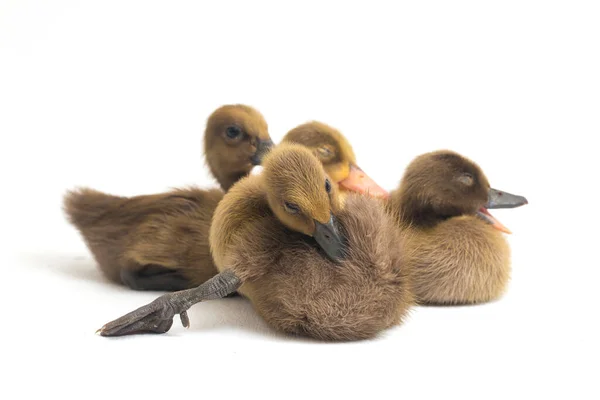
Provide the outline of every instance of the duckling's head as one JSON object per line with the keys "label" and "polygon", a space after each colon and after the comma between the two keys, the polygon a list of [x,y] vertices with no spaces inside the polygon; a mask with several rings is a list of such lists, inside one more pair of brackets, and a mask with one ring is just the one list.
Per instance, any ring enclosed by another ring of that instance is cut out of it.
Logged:
{"label": "duckling's head", "polygon": [[386,198],[390,195],[358,167],[353,149],[347,139],[337,130],[332,127],[317,121],[313,121],[298,126],[287,133],[281,142],[288,142],[300,144],[310,149],[321,162],[326,172],[334,183],[343,191],[354,191],[368,194],[374,197]]}
{"label": "duckling's head", "polygon": [[276,147],[265,157],[261,176],[269,205],[274,214],[284,225],[293,230],[313,237],[330,258],[335,260],[341,258],[343,251],[343,239],[338,230],[335,214],[340,210],[340,201],[337,190],[325,172],[320,162],[306,147],[290,143],[283,143]]}
{"label": "duckling's head", "polygon": [[486,209],[495,208],[512,208],[527,204],[526,198],[491,188],[485,175],[477,164],[455,152],[447,150],[442,150],[421,155],[411,162],[407,168],[398,192],[393,195],[398,197],[401,209],[401,217],[411,223],[427,225],[449,218],[462,215],[477,215],[494,227],[506,233],[511,232],[492,216]]}
{"label": "duckling's head", "polygon": [[222,106],[213,112],[208,118],[204,138],[204,147],[206,159],[209,168],[223,189],[227,190],[241,178],[249,174],[253,166],[261,164],[263,157],[274,144],[269,135],[267,123],[261,113],[252,107],[240,104]]}

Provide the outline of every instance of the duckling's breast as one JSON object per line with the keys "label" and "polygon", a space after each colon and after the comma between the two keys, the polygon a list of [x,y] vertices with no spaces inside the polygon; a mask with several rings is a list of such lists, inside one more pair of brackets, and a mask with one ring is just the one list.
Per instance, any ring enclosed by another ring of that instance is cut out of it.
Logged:
{"label": "duckling's breast", "polygon": [[463,216],[449,219],[428,230],[412,230],[406,233],[407,261],[413,273],[414,292],[418,302],[434,304],[467,304],[484,302],[496,299],[505,291],[510,275],[510,250],[507,242],[501,233],[475,216]]}

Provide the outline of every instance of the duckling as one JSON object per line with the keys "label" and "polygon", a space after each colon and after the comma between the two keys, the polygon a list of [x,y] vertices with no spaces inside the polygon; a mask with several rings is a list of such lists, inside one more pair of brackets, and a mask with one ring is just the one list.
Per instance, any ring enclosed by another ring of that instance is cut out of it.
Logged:
{"label": "duckling", "polygon": [[281,141],[295,143],[308,147],[322,163],[326,173],[339,188],[343,198],[350,192],[364,193],[379,198],[389,198],[389,193],[382,188],[357,165],[356,158],[352,147],[344,135],[336,129],[319,121],[312,121],[296,127],[287,133]]}
{"label": "duckling", "polygon": [[251,301],[258,313],[274,328],[282,332],[325,340],[359,340],[373,337],[383,330],[401,322],[412,303],[409,272],[404,264],[399,232],[380,200],[356,194],[349,194],[344,208],[340,209],[339,194],[316,157],[306,147],[283,142],[265,157],[263,173],[242,179],[224,197],[217,207],[210,230],[210,248],[219,274],[196,288],[164,295],[153,302],[103,326],[97,333],[104,336],[117,336],[141,332],[165,333],[172,325],[174,315],[179,314],[184,326],[189,327],[187,309],[197,302],[223,297],[236,290]]}
{"label": "duckling", "polygon": [[405,237],[406,261],[413,274],[413,286],[416,299],[420,304],[469,304],[486,302],[499,298],[505,290],[510,276],[510,249],[502,233],[511,232],[489,213],[488,209],[518,207],[528,203],[526,198],[490,188],[487,178],[477,164],[455,152],[443,150],[424,154],[416,158],[407,168],[399,188],[391,193],[389,206],[396,214]]}
{"label": "duckling", "polygon": [[[208,235],[212,215],[224,192],[218,189],[207,190],[191,187],[160,194],[136,196],[131,198],[115,196],[86,188],[68,192],[64,199],[64,209],[70,222],[78,229],[95,258],[100,268],[110,280],[124,284],[135,290],[179,290],[196,286],[217,274],[209,252]],[[233,183],[249,173],[254,165],[260,164],[263,157],[273,144],[270,138],[265,120],[257,110],[245,105],[226,105],[213,112],[207,121],[204,139],[206,159],[210,169],[223,189],[228,190]]]}

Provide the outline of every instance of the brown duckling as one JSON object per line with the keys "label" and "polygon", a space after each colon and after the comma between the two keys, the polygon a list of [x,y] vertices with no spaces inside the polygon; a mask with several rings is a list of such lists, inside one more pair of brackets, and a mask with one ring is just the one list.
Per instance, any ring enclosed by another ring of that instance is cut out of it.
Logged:
{"label": "brown duckling", "polygon": [[403,251],[398,247],[399,231],[379,200],[366,196],[350,194],[342,211],[336,188],[327,176],[317,158],[307,148],[283,142],[265,157],[263,173],[244,178],[231,189],[217,207],[210,232],[211,251],[219,274],[196,288],[165,295],[148,304],[106,325],[98,331],[102,336],[116,336],[140,332],[164,333],[170,329],[175,314],[180,314],[184,326],[188,327],[187,309],[198,302],[222,297],[237,290],[249,299],[262,317],[276,330],[327,340],[355,340],[369,338],[402,321],[412,303],[409,274],[403,262]]}
{"label": "brown duckling", "polygon": [[[220,189],[205,190],[193,188],[178,189],[162,194],[136,196],[131,198],[115,196],[86,188],[68,192],[64,200],[64,209],[70,222],[78,229],[101,269],[110,280],[123,283],[136,290],[178,290],[197,286],[217,273],[209,253],[208,234],[212,215],[223,195]],[[264,118],[257,110],[245,105],[226,105],[213,112],[207,121],[204,139],[206,159],[210,169],[223,189],[228,190],[233,183],[250,172],[253,166],[260,163],[267,151],[272,145]]]}
{"label": "brown duckling", "polygon": [[437,151],[419,156],[408,166],[398,189],[392,192],[389,206],[396,213],[405,236],[406,260],[413,274],[413,284],[415,296],[418,302],[424,304],[469,304],[485,302],[499,298],[507,286],[510,274],[510,252],[508,244],[501,233],[511,233],[489,213],[487,209],[500,208],[512,208],[527,204],[527,200],[521,196],[514,195],[491,188],[486,177],[478,165],[453,151]]}
{"label": "brown duckling", "polygon": [[382,188],[357,165],[356,158],[352,147],[343,134],[333,127],[318,121],[312,121],[298,126],[287,133],[281,141],[295,143],[308,147],[322,163],[325,171],[332,181],[337,184],[340,190],[344,195],[350,192],[364,193],[374,197],[385,198],[389,197],[389,193]]}

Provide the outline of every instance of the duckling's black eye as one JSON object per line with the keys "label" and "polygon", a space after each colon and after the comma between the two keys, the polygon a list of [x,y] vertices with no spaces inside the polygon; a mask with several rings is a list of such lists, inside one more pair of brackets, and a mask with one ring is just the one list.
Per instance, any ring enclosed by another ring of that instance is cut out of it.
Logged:
{"label": "duckling's black eye", "polygon": [[300,208],[295,204],[287,202],[284,202],[284,207],[287,212],[291,214],[295,214],[299,212],[300,210]]}
{"label": "duckling's black eye", "polygon": [[326,179],[325,184],[325,189],[327,193],[330,193],[331,191],[331,184],[329,180],[330,179]]}
{"label": "duckling's black eye", "polygon": [[241,129],[239,127],[235,126],[228,126],[226,130],[226,136],[231,139],[235,139],[239,137],[242,133]]}

